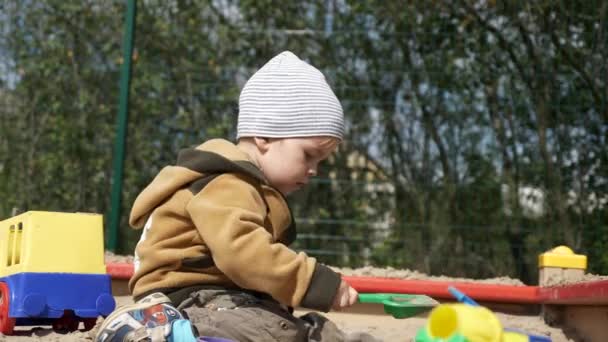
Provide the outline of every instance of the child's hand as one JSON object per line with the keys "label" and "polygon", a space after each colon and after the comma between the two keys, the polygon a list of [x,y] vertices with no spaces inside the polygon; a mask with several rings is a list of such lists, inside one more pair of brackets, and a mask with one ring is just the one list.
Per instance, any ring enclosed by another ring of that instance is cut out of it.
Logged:
{"label": "child's hand", "polygon": [[343,308],[348,307],[356,303],[358,298],[358,292],[353,288],[349,284],[342,280],[335,297],[333,302],[332,309],[339,310]]}

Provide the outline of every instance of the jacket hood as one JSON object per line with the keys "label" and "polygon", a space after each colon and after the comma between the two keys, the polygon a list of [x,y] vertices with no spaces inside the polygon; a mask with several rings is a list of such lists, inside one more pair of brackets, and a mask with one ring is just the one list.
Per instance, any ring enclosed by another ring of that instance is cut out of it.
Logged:
{"label": "jacket hood", "polygon": [[130,214],[129,223],[133,228],[142,228],[153,210],[177,191],[210,174],[231,173],[247,174],[267,184],[266,180],[260,169],[256,166],[246,153],[237,148],[233,143],[222,139],[212,139],[194,148],[183,149],[179,152],[176,165],[165,166],[149,185],[139,194],[134,203]]}

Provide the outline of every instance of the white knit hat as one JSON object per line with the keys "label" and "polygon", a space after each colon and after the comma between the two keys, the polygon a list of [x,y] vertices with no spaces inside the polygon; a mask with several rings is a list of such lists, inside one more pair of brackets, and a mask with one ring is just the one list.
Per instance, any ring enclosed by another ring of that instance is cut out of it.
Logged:
{"label": "white knit hat", "polygon": [[344,123],[342,106],[326,81],[324,76],[319,70],[305,62],[289,51],[284,51],[270,60],[247,81],[240,95],[237,131],[237,139],[244,137],[260,137],[277,138],[323,136],[330,136],[343,139]]}

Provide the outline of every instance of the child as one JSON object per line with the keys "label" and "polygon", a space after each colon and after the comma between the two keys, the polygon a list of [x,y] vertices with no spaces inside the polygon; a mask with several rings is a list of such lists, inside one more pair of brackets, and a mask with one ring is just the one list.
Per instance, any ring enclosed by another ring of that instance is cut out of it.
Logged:
{"label": "child", "polygon": [[[144,230],[135,251],[135,273],[128,284],[135,300],[140,301],[148,295],[162,293],[189,319],[200,335],[228,338],[237,341],[354,341],[321,315],[312,313],[296,318],[292,313],[295,306],[327,312],[331,309],[339,310],[354,304],[358,295],[338,274],[302,252],[297,253],[287,247],[296,237],[294,221],[284,196],[306,185],[311,177],[316,175],[318,164],[330,155],[342,139],[344,126],[342,107],[320,71],[300,59],[291,52],[286,51],[273,58],[248,80],[240,95],[236,145],[221,139],[210,140],[195,148],[183,150],[179,153],[176,165],[166,166],[135,200],[130,217],[130,225]],[[357,339],[373,340],[367,335],[358,335]]]}

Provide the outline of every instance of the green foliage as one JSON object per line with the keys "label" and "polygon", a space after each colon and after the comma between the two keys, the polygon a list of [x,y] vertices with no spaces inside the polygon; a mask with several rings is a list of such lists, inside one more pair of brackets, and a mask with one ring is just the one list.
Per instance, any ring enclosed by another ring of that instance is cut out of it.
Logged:
{"label": "green foliage", "polygon": [[[607,204],[597,204],[608,196],[608,154],[605,141],[608,134],[607,65],[607,3],[594,1],[515,3],[452,1],[384,1],[308,2],[159,0],[138,2],[138,8],[119,252],[131,252],[140,232],[127,228],[126,217],[136,195],[165,164],[174,162],[179,149],[215,137],[234,138],[239,91],[248,77],[274,54],[288,48],[323,70],[343,104],[348,124],[347,136],[337,155],[322,168],[320,180],[291,198],[302,238],[296,246],[314,253],[325,262],[354,266],[370,264],[410,267],[432,273],[474,276],[512,275],[534,282],[535,255],[562,242],[590,255],[592,271],[608,273],[605,237]],[[113,142],[116,122],[124,11],[124,1],[10,1],[0,5],[2,70],[0,90],[0,218],[28,209],[108,212]],[[544,196],[540,211],[533,215],[519,197],[525,189],[539,189]]]}

